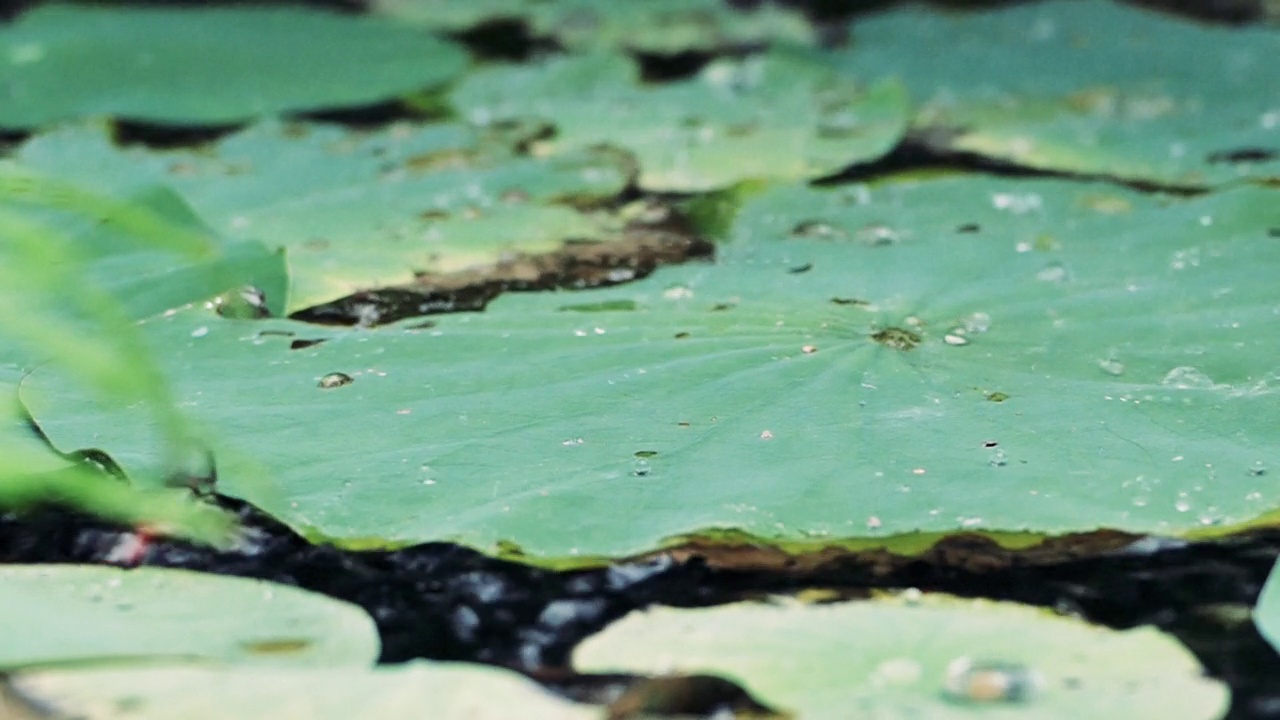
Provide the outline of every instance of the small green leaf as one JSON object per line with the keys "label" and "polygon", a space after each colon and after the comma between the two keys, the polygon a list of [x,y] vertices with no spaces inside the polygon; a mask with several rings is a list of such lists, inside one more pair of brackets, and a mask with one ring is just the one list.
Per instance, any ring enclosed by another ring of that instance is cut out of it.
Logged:
{"label": "small green leaf", "polygon": [[348,720],[352,718],[377,718],[381,720],[507,720],[515,713],[524,720],[591,720],[601,717],[599,708],[579,704],[554,696],[514,672],[489,666],[420,662],[402,665],[367,668],[234,667],[230,668],[166,667],[131,669],[56,671],[25,674],[11,679],[13,691],[28,702],[53,709],[68,717],[102,720],[118,719],[122,707],[132,720],[196,720],[305,718],[309,720]]}
{"label": "small green leaf", "polygon": [[123,569],[97,566],[0,566],[0,633],[7,639],[0,651],[0,670],[10,672],[43,667],[190,660],[224,663],[304,666],[367,665],[376,660],[380,646],[373,620],[358,607],[288,586],[255,580],[160,568]]}
{"label": "small green leaf", "polygon": [[466,67],[466,53],[450,43],[386,20],[279,7],[171,8],[55,4],[34,8],[0,30],[0,87],[7,88],[0,109],[0,127],[27,128],[85,116],[111,115],[136,120],[180,124],[227,124],[288,111],[335,108],[371,103],[446,83]]}
{"label": "small green leaf", "polygon": [[1160,717],[1183,720],[1212,720],[1226,711],[1229,695],[1221,683],[1206,678],[1194,657],[1175,640],[1150,627],[1118,632],[1017,604],[929,596],[909,602],[891,599],[812,606],[740,604],[704,609],[653,608],[632,613],[576,647],[572,664],[578,671],[593,673],[712,673],[734,680],[770,706],[808,718],[858,717],[959,719],[976,717],[1049,719]]}

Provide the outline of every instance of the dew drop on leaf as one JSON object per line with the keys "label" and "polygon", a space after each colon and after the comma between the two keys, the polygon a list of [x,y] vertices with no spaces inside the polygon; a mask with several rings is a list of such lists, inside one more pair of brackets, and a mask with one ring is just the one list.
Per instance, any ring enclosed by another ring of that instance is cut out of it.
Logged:
{"label": "dew drop on leaf", "polygon": [[953,701],[967,703],[1007,703],[1026,702],[1032,700],[1045,685],[1043,677],[1039,672],[1018,663],[991,661],[976,661],[963,656],[948,664],[945,674],[943,686],[943,696]]}
{"label": "dew drop on leaf", "polygon": [[349,375],[339,372],[327,374],[320,379],[317,386],[323,389],[330,389],[344,386],[353,382],[353,378]]}
{"label": "dew drop on leaf", "polygon": [[967,333],[985,333],[990,329],[991,323],[991,319],[990,315],[984,312],[974,312],[964,319],[963,326]]}
{"label": "dew drop on leaf", "polygon": [[1163,386],[1181,389],[1211,389],[1215,387],[1214,381],[1199,369],[1191,366],[1179,366],[1170,370],[1160,382]]}
{"label": "dew drop on leaf", "polygon": [[1098,360],[1098,367],[1108,375],[1117,376],[1123,375],[1125,371],[1125,366],[1121,363],[1113,359]]}

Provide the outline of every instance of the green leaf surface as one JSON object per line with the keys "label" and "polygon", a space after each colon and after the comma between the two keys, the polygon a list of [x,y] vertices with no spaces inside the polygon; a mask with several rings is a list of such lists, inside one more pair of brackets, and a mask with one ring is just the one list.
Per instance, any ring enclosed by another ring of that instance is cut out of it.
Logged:
{"label": "green leaf surface", "polygon": [[693,51],[714,52],[779,41],[810,44],[814,40],[814,30],[800,12],[767,2],[749,7],[732,7],[722,0],[647,0],[643,2],[596,2],[592,0],[555,0],[539,2],[513,2],[509,0],[474,0],[465,4],[448,0],[374,0],[373,11],[434,29],[457,32],[471,30],[490,22],[520,20],[534,36],[553,38],[565,47],[576,50],[624,48],[642,52],[669,55]]}
{"label": "green leaf surface", "polygon": [[[745,206],[716,266],[675,266],[637,283],[588,293],[503,296],[481,314],[440,316],[432,329],[390,326],[372,331],[328,330],[293,322],[233,323],[196,308],[146,323],[187,409],[265,464],[278,483],[280,499],[258,498],[235,464],[220,463],[223,491],[243,495],[304,532],[350,542],[452,539],[483,547],[510,540],[534,555],[621,555],[649,550],[664,538],[706,528],[735,528],[780,541],[983,529],[1055,534],[1109,527],[1136,532],[1180,533],[1246,522],[1280,506],[1280,497],[1262,476],[1277,460],[1280,335],[1269,331],[1279,310],[1272,277],[1280,246],[1266,233],[1280,221],[1275,190],[1244,188],[1195,199],[1164,199],[1103,185],[1051,180],[953,177],[830,189],[781,187],[757,196]],[[41,370],[23,396],[58,448],[102,447],[131,472],[145,472],[159,457],[145,413],[107,414],[70,391],[65,381]],[[344,373],[352,383],[321,387],[330,373]]]}
{"label": "green leaf surface", "polygon": [[1274,89],[1280,86],[1280,33],[1275,27],[1216,27],[1104,0],[1053,0],[979,11],[946,13],[911,6],[855,22],[845,59],[847,67],[863,76],[894,75],[901,78],[920,107],[915,120],[921,137],[938,148],[976,154],[1029,167],[1175,185],[1218,184],[1245,177],[1280,178],[1280,105]]}
{"label": "green leaf surface", "polygon": [[691,192],[721,188],[749,179],[809,179],[833,173],[849,165],[878,159],[896,144],[906,129],[908,109],[903,87],[892,81],[866,85],[855,83],[818,54],[784,46],[762,55],[713,61],[691,79],[658,86],[641,83],[637,64],[622,55],[606,54],[560,57],[532,64],[481,69],[466,76],[450,97],[470,121],[480,126],[519,120],[538,120],[554,124],[557,135],[541,149],[555,154],[606,143],[635,154],[640,170],[639,184],[647,190]]}
{"label": "green leaf surface", "polygon": [[346,297],[359,291],[412,283],[420,272],[445,273],[494,264],[513,255],[553,252],[572,239],[602,239],[617,231],[621,222],[605,213],[585,214],[570,207],[570,202],[593,202],[616,195],[627,183],[628,161],[617,153],[588,149],[546,159],[518,157],[505,139],[483,135],[460,125],[396,125],[378,132],[356,132],[329,125],[264,123],[250,127],[206,148],[163,152],[115,146],[103,127],[68,127],[39,136],[22,147],[17,156],[29,167],[85,183],[106,181],[118,186],[165,183],[174,188],[212,226],[234,239],[258,239],[287,251],[291,285],[287,306],[290,312]]}
{"label": "green leaf surface", "polygon": [[54,4],[35,8],[0,30],[0,127],[28,128],[68,119],[101,115],[172,124],[226,124],[289,111],[327,109],[372,103],[445,83],[463,71],[467,54],[452,44],[392,21],[290,8],[158,8]]}
{"label": "green leaf surface", "polygon": [[1019,605],[928,596],[919,601],[879,600],[815,606],[740,604],[697,610],[656,607],[632,613],[576,647],[572,663],[580,672],[677,673],[714,673],[732,679],[775,708],[794,712],[801,718],[934,718],[945,720],[974,717],[1055,719],[1156,717],[1203,720],[1220,717],[1227,709],[1228,693],[1220,683],[1205,678],[1195,658],[1175,640],[1150,627],[1118,632]]}
{"label": "green leaf surface", "polygon": [[513,672],[480,665],[416,662],[393,667],[363,668],[239,668],[208,669],[175,667],[146,669],[59,671],[24,674],[10,681],[15,690],[30,702],[56,709],[67,716],[96,720],[127,717],[133,720],[221,720],[228,718],[287,720],[346,720],[359,717],[386,720],[506,720],[514,715],[531,720],[574,720],[600,717],[598,708],[578,705],[554,696]]}
{"label": "green leaf surface", "polygon": [[377,660],[380,642],[373,621],[358,607],[299,589],[262,581],[162,568],[122,569],[102,566],[34,565],[0,567],[0,627],[6,640],[0,651],[0,669],[10,671],[47,666],[174,660],[300,666],[363,666]]}

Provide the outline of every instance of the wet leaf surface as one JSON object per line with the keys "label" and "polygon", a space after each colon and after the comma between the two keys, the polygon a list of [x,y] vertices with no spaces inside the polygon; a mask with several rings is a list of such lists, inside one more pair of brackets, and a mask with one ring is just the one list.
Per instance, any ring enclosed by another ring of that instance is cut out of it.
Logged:
{"label": "wet leaf surface", "polygon": [[[512,541],[533,557],[614,556],[642,552],[673,536],[714,527],[739,529],[774,542],[979,530],[1047,535],[1100,528],[1167,533],[1220,530],[1255,520],[1277,506],[1265,480],[1272,458],[1279,339],[1265,330],[1275,313],[1269,267],[1280,259],[1265,233],[1278,212],[1268,189],[1244,188],[1200,198],[1163,200],[1102,184],[954,177],[872,187],[778,188],[748,202],[716,265],[666,268],[646,280],[573,297],[599,302],[630,301],[645,311],[561,312],[566,300],[555,294],[503,296],[481,314],[443,316],[431,327],[322,332],[300,323],[228,321],[196,308],[147,322],[151,341],[166,348],[173,381],[191,414],[235,440],[237,457],[219,457],[223,491],[250,499],[304,532],[349,543],[459,540],[481,549]],[[162,460],[139,413],[103,414],[51,373],[38,371],[24,390],[24,401],[58,448],[103,447],[129,472],[144,471]],[[242,459],[255,458],[278,485],[268,494],[244,482],[258,470]],[[317,391],[318,379],[338,371],[355,379],[342,393]],[[637,475],[634,452],[658,451]],[[816,238],[794,230],[816,223],[829,228]],[[289,351],[299,336],[326,343]],[[978,222],[981,233],[955,233],[965,222]],[[815,266],[803,275],[786,272],[800,261]],[[866,298],[866,304],[832,303],[844,297]]]}

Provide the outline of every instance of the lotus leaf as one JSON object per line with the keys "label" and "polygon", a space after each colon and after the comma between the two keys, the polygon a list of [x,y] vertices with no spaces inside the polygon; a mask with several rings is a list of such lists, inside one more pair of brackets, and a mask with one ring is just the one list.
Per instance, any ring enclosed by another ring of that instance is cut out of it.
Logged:
{"label": "lotus leaf", "polygon": [[147,669],[52,671],[21,675],[10,681],[16,693],[30,701],[85,720],[117,719],[123,706],[132,720],[167,720],[178,717],[194,720],[220,720],[224,718],[287,720],[344,720],[358,716],[389,720],[506,720],[517,707],[519,717],[531,720],[573,720],[599,717],[599,710],[554,697],[531,682],[509,671],[484,666],[420,662],[400,666],[375,668],[234,668],[216,669],[174,667]]}
{"label": "lotus leaf", "polygon": [[262,581],[159,568],[124,569],[98,566],[0,566],[0,624],[6,641],[0,651],[0,668],[7,672],[40,667],[148,661],[196,661],[304,666],[362,666],[373,662],[378,656],[379,640],[373,621],[360,608],[292,587]]}
{"label": "lotus leaf", "polygon": [[1211,27],[1104,0],[1052,0],[973,12],[940,13],[913,6],[856,21],[846,66],[865,76],[898,75],[921,106],[915,119],[917,135],[936,147],[1052,171],[1109,175],[1140,182],[1190,186],[1224,183],[1244,177],[1280,178],[1280,101],[1273,89],[1280,86],[1280,33],[1265,27]]}
{"label": "lotus leaf", "polygon": [[1173,639],[1150,627],[1118,632],[1015,604],[927,596],[908,602],[892,599],[811,606],[742,604],[692,610],[657,607],[633,613],[580,644],[574,654],[574,666],[582,672],[676,673],[715,673],[737,681],[773,707],[796,712],[799,717],[932,718],[947,720],[975,717],[1052,719],[1158,717],[1205,720],[1222,716],[1229,696],[1222,684],[1206,678],[1194,657]]}
{"label": "lotus leaf", "polygon": [[732,7],[722,0],[648,0],[642,3],[630,2],[601,3],[590,0],[554,0],[550,2],[514,2],[510,0],[484,0],[460,3],[449,0],[374,0],[374,11],[435,29],[455,31],[471,30],[499,20],[521,20],[535,36],[548,36],[573,49],[621,47],[639,51],[671,55],[691,51],[711,52],[774,41],[813,42],[813,29],[800,13],[765,2],[748,8]]}
{"label": "lotus leaf", "polygon": [[445,83],[465,69],[466,53],[450,43],[390,21],[291,8],[150,8],[55,4],[34,8],[0,30],[0,127],[25,128],[85,116],[110,115],[136,120],[189,125],[233,123],[287,111],[327,109],[373,103]]}
{"label": "lotus leaf", "polygon": [[518,253],[536,254],[558,249],[569,239],[606,239],[617,232],[621,221],[604,213],[583,214],[567,204],[611,198],[626,185],[628,161],[617,153],[589,149],[546,159],[516,157],[507,142],[485,137],[461,125],[399,125],[370,134],[328,125],[272,123],[254,125],[207,148],[163,152],[115,146],[103,128],[81,126],[52,131],[27,143],[18,154],[27,166],[85,183],[111,183],[118,186],[167,182],[216,229],[234,238],[257,238],[287,249],[291,283],[288,310],[295,311],[342,298],[362,290],[412,283],[421,272],[443,273],[488,264]]}
{"label": "lotus leaf", "polygon": [[640,82],[638,66],[627,57],[611,54],[559,57],[528,65],[483,68],[468,75],[451,94],[452,102],[476,125],[535,120],[553,123],[557,134],[540,150],[556,154],[605,143],[634,153],[640,167],[639,185],[648,190],[689,192],[722,188],[750,178],[805,179],[831,174],[849,165],[876,160],[895,146],[905,130],[908,110],[902,87],[892,80],[864,86],[853,82],[817,53],[783,46],[763,55],[713,61],[692,79],[653,87]]}
{"label": "lotus leaf", "polygon": [[[1280,505],[1261,475],[1275,465],[1280,336],[1267,330],[1278,312],[1271,274],[1280,253],[1266,234],[1280,219],[1273,189],[1246,187],[1193,199],[1163,199],[1102,184],[956,176],[868,186],[776,188],[747,202],[717,265],[671,267],[642,282],[587,293],[504,296],[479,315],[440,316],[436,327],[390,326],[373,331],[325,330],[289,321],[233,322],[195,308],[146,323],[151,341],[170,350],[165,360],[184,407],[269,467],[282,496],[258,498],[230,464],[221,464],[224,491],[245,496],[306,533],[347,541],[408,542],[448,538],[483,547],[509,540],[538,555],[641,553],[666,537],[718,526],[783,540],[986,529],[1053,534],[1110,527],[1136,532],[1178,533],[1244,523]],[[59,448],[101,447],[134,473],[160,461],[145,413],[103,413],[52,373],[38,371],[23,398]],[[335,372],[351,383],[320,382]]]}

